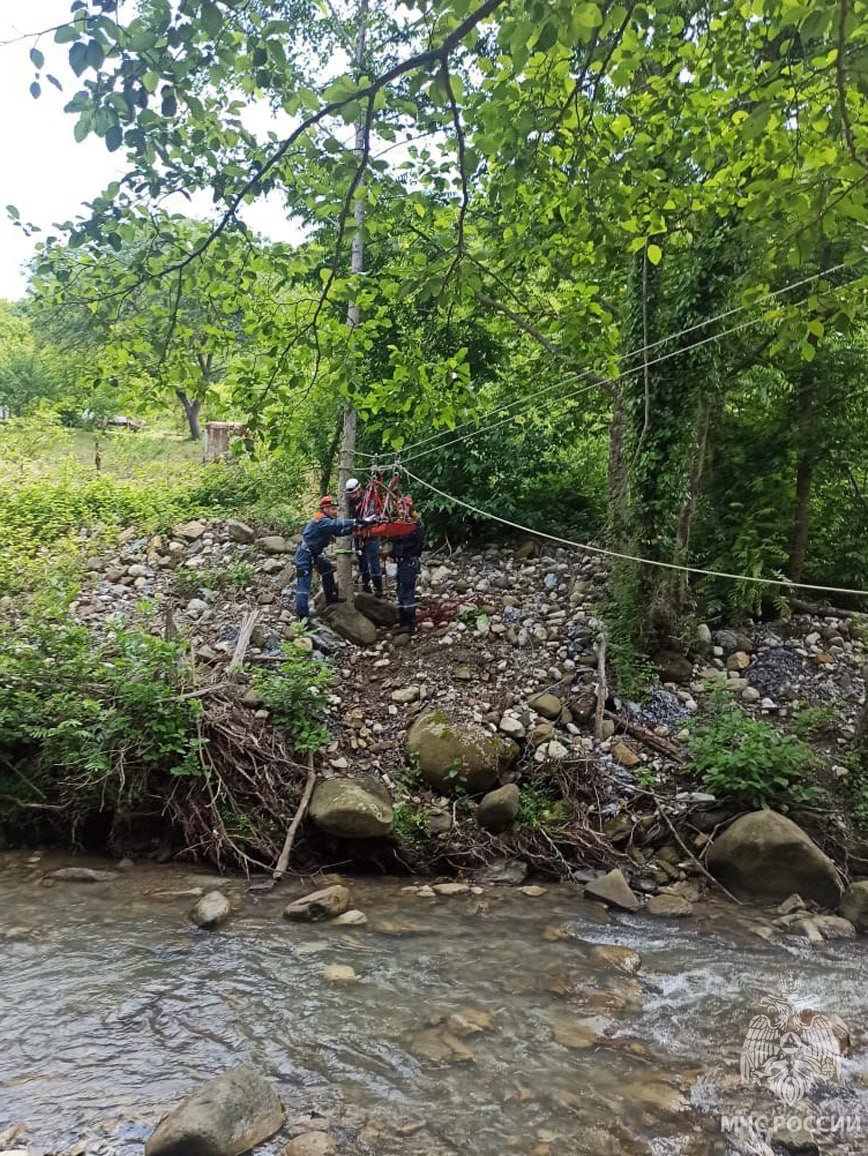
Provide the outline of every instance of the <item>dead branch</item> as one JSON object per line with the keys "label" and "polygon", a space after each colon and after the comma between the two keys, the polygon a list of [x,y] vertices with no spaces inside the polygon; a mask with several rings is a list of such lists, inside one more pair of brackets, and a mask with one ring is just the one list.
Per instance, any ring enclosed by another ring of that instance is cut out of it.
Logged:
{"label": "dead branch", "polygon": [[256,609],[247,613],[242,621],[238,638],[232,658],[226,672],[231,675],[236,675],[243,663],[246,652],[249,646],[253,630],[260,616],[260,611]]}
{"label": "dead branch", "polygon": [[604,710],[604,717],[610,719],[630,737],[681,765],[685,760],[684,756],[677,747],[666,739],[641,726],[626,719],[611,711]]}
{"label": "dead branch", "polygon": [[314,768],[313,754],[309,752],[309,769],[307,779],[302,797],[287,833],[285,841],[273,873],[273,880],[278,881],[285,875],[296,834],[304,816],[317,781],[317,774]]}
{"label": "dead branch", "polygon": [[594,731],[595,741],[599,744],[602,740],[602,727],[604,719],[605,703],[608,696],[608,690],[606,672],[606,658],[607,644],[604,637],[599,642],[598,655],[598,680],[596,692],[596,702]]}

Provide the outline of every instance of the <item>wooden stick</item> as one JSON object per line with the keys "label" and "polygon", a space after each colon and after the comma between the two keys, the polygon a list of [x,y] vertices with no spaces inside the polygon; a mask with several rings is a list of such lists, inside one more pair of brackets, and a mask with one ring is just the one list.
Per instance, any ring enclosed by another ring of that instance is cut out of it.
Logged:
{"label": "wooden stick", "polygon": [[643,744],[673,760],[680,764],[684,763],[684,756],[673,743],[662,737],[637,724],[625,719],[613,712],[604,709],[604,717],[608,718],[615,722],[617,726],[622,728],[626,734]]}
{"label": "wooden stick", "polygon": [[273,881],[279,881],[285,873],[288,865],[290,853],[294,842],[297,831],[305,814],[317,780],[317,775],[313,763],[313,754],[309,752],[309,768],[307,780],[301,800],[286,835],[285,841],[273,873]]}
{"label": "wooden stick", "polygon": [[608,695],[606,672],[606,653],[607,647],[606,638],[601,638],[598,649],[598,678],[594,730],[595,741],[599,744],[602,740],[602,726],[604,718],[605,703]]}
{"label": "wooden stick", "polygon": [[247,613],[242,621],[238,638],[232,658],[228,667],[228,673],[236,673],[243,663],[246,652],[249,646],[253,630],[260,616],[260,611],[256,609]]}

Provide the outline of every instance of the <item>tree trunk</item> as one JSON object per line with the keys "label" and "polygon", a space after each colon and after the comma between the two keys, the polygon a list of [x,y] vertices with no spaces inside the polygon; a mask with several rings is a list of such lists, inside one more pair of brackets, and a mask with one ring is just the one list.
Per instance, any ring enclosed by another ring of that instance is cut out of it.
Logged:
{"label": "tree trunk", "polygon": [[608,535],[610,543],[613,547],[620,549],[625,545],[629,517],[628,506],[628,490],[624,448],[625,425],[624,402],[621,383],[616,381],[613,386],[613,398],[609,440],[608,477]]}
{"label": "tree trunk", "polygon": [[202,407],[202,400],[194,399],[190,399],[184,391],[180,390],[175,391],[182,405],[189,429],[191,440],[196,441],[200,440],[202,433],[199,419]]}
{"label": "tree trunk", "polygon": [[797,465],[795,503],[790,539],[790,550],[787,573],[794,582],[801,582],[804,572],[809,534],[809,517],[813,470],[813,456],[811,444],[811,431],[813,415],[813,374],[809,366],[799,377],[795,391],[797,426],[798,461]]}
{"label": "tree trunk", "polygon": [[325,494],[329,489],[335,458],[342,435],[343,427],[343,418],[342,414],[337,418],[334,431],[320,463],[320,493]]}
{"label": "tree trunk", "polygon": [[[354,465],[357,425],[357,411],[349,402],[344,408],[342,437],[338,477],[340,511],[343,518],[348,515],[348,502],[345,485],[353,470]],[[351,250],[351,274],[355,277],[364,271],[364,239],[365,201],[357,196],[353,208],[355,227]],[[364,68],[368,0],[359,0],[357,37],[354,61],[354,70],[356,77],[362,76]],[[341,595],[348,598],[352,583],[352,550],[345,548],[337,555],[337,579]],[[365,143],[365,127],[361,114],[355,125],[355,152],[360,159],[363,154]],[[357,302],[350,302],[347,313],[347,326],[353,331],[359,324],[359,308]]]}

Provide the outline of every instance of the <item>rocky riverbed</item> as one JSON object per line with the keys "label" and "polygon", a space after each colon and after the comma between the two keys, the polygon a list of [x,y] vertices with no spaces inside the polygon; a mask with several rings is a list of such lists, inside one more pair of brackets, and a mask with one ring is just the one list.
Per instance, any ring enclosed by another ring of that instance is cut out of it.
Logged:
{"label": "rocky riverbed", "polygon": [[[830,942],[811,948],[793,938],[766,944],[752,928],[777,917],[773,908],[737,909],[711,899],[681,922],[660,921],[603,907],[568,885],[495,885],[479,882],[337,879],[291,880],[267,891],[196,869],[8,852],[0,856],[0,1017],[5,1045],[0,1059],[0,1147],[40,1156],[129,1156],[138,1153],[161,1117],[219,1073],[249,1064],[283,1102],[283,1121],[257,1151],[302,1156],[318,1153],[442,1156],[673,1154],[864,1151],[868,1079],[864,954],[855,941]],[[770,995],[787,1006],[824,1013],[841,1037],[836,1079],[822,1081],[787,1108],[767,1086],[741,1083],[740,1061],[758,1001]],[[357,919],[288,920],[282,912],[316,883],[345,887]],[[189,914],[202,894],[218,889],[228,902],[229,916],[216,932],[197,929]],[[848,1119],[848,1129],[800,1139],[783,1120]],[[723,1116],[753,1122],[757,1135],[721,1133]]]}

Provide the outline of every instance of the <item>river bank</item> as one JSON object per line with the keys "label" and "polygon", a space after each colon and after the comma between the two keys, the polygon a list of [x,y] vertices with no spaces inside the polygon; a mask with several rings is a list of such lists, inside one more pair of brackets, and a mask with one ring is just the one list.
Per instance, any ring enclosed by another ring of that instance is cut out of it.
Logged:
{"label": "river bank", "polygon": [[[767,943],[755,930],[774,916],[771,907],[734,908],[711,898],[682,921],[605,910],[567,885],[512,887],[480,883],[439,892],[409,880],[342,877],[366,926],[289,923],[280,914],[288,901],[310,889],[311,881],[288,879],[271,891],[259,892],[242,878],[220,879],[204,869],[141,862],[88,885],[51,877],[66,866],[111,870],[106,860],[6,853],[0,857],[0,898],[4,939],[0,975],[5,1047],[0,1062],[0,1129],[28,1125],[9,1146],[25,1148],[33,1156],[133,1156],[164,1112],[203,1082],[229,1067],[250,1062],[274,1082],[287,1110],[287,1125],[258,1151],[276,1155],[292,1134],[327,1131],[343,1156],[396,1156],[409,1150],[431,1156],[674,1154],[704,1156],[721,1136],[722,1114],[775,1111],[775,1099],[767,1089],[742,1087],[737,1073],[752,1006],[783,979],[797,1005],[840,1015],[853,1037],[840,1085],[822,1087],[810,1103],[868,1118],[864,952],[859,940],[805,947],[791,937]],[[233,915],[218,932],[200,932],[188,919],[197,892],[218,886],[229,896]],[[820,1138],[821,1152],[857,1153],[865,1135]]]}

